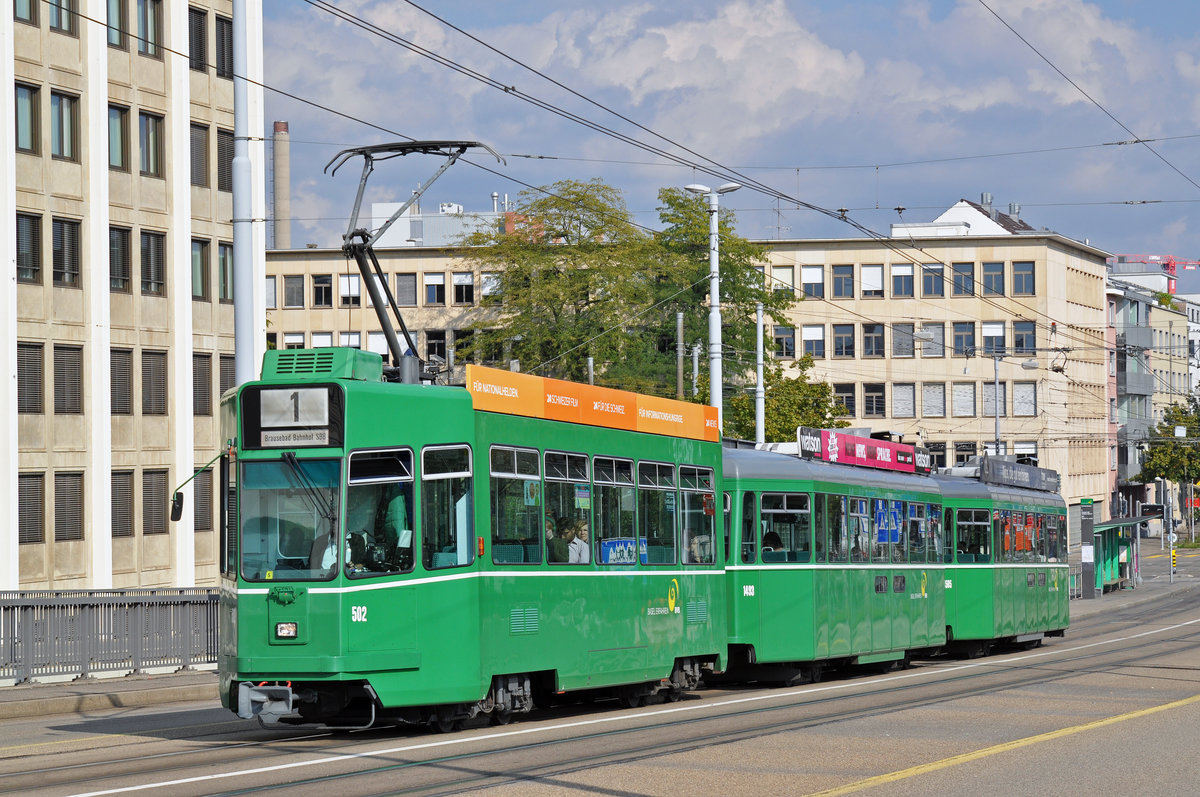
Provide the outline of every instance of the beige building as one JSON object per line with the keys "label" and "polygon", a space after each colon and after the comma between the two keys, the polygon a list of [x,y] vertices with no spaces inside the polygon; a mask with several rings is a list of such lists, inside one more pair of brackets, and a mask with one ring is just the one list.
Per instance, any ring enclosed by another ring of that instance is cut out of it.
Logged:
{"label": "beige building", "polygon": [[[0,204],[17,234],[3,239],[10,286],[0,303],[0,323],[7,342],[0,364],[7,377],[0,405],[6,428],[16,430],[0,461],[0,483],[8,518],[0,527],[0,590],[173,586],[217,583],[212,473],[203,474],[186,487],[189,511],[179,524],[167,521],[170,491],[211,458],[215,445],[215,411],[221,391],[233,384],[232,162],[234,143],[233,21],[231,0],[109,2],[14,0],[13,13],[0,21],[1,67],[15,92],[0,133],[6,160]],[[248,77],[261,81],[261,9],[250,3]],[[249,135],[262,142],[262,91],[250,85]],[[251,145],[255,186],[264,185],[261,142]],[[261,275],[264,234],[256,229],[253,263]],[[261,188],[253,201],[255,218],[265,216]]]}
{"label": "beige building", "polygon": [[[890,240],[860,239],[769,241],[765,275],[778,290],[792,290],[806,298],[791,312],[792,324],[768,330],[777,357],[787,360],[808,352],[816,359],[812,377],[831,382],[852,426],[899,433],[906,442],[923,443],[949,465],[995,448],[998,390],[1000,453],[1024,455],[1063,474],[1063,495],[1073,507],[1072,540],[1078,545],[1078,505],[1087,497],[1096,503],[1095,517],[1109,518],[1111,456],[1104,251],[1052,233],[1035,231],[1005,214],[993,214],[979,204],[962,202],[932,223],[894,230]],[[271,251],[267,265],[268,339],[280,347],[355,346],[385,353],[383,336],[355,265],[336,250]],[[422,358],[439,357],[455,367],[450,380],[462,381],[462,365],[454,360],[454,343],[480,314],[479,303],[493,281],[465,265],[463,249],[411,246],[381,249],[377,254]]]}

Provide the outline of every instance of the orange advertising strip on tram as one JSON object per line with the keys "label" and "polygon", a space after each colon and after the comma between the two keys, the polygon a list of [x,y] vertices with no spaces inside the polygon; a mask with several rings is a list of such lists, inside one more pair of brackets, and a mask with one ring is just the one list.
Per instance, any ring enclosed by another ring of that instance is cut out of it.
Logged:
{"label": "orange advertising strip on tram", "polygon": [[475,409],[479,410],[625,430],[711,441],[719,441],[716,410],[711,407],[602,387],[534,376],[472,365],[467,365],[467,384]]}

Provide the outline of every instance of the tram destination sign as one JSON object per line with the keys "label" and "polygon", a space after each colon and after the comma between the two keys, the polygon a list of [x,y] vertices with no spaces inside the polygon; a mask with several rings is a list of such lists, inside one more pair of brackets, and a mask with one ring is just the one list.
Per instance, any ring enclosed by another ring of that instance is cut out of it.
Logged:
{"label": "tram destination sign", "polygon": [[340,391],[329,386],[254,386],[244,391],[242,399],[243,421],[243,439],[251,448],[296,448],[341,445],[343,415]]}
{"label": "tram destination sign", "polygon": [[1060,479],[1057,471],[1018,463],[985,455],[980,468],[980,477],[983,482],[1058,493],[1060,487]]}
{"label": "tram destination sign", "polygon": [[797,427],[798,449],[801,457],[833,463],[927,475],[932,471],[933,460],[930,452],[926,449],[912,445],[847,434],[836,430],[826,430],[807,427]]}

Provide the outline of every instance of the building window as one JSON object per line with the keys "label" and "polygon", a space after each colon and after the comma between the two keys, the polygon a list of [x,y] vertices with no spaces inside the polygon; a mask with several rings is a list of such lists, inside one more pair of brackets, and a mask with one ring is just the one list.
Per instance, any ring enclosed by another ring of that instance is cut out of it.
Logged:
{"label": "building window", "polygon": [[862,298],[881,298],[884,296],[883,285],[883,264],[865,264],[861,266],[862,294]]}
{"label": "building window", "polygon": [[134,471],[113,471],[111,475],[112,497],[112,535],[113,539],[122,538],[129,538],[134,536],[133,518],[133,504],[134,498],[133,489]]}
{"label": "building window", "polygon": [[445,305],[445,274],[425,274],[423,279],[425,291],[425,305]]}
{"label": "building window", "polygon": [[975,394],[977,385],[973,382],[955,382],[952,389],[952,417],[973,417],[976,413]]}
{"label": "building window", "polygon": [[397,290],[396,295],[397,305],[404,307],[413,307],[417,306],[417,291],[416,274],[396,274],[396,284]]}
{"label": "building window", "polygon": [[357,307],[361,305],[361,292],[360,275],[355,275],[339,275],[339,285],[340,307]]}
{"label": "building window", "polygon": [[805,325],[802,329],[802,334],[804,346],[804,353],[811,356],[815,359],[823,359],[825,356],[825,329],[824,325]]}
{"label": "building window", "polygon": [[788,266],[777,266],[772,268],[772,284],[768,287],[774,291],[781,291],[794,296],[794,267]]}
{"label": "building window", "polygon": [[14,19],[28,24],[37,25],[38,21],[37,9],[40,4],[40,0],[15,0],[14,7]]}
{"label": "building window", "polygon": [[984,353],[988,355],[1002,355],[1006,353],[1005,330],[1004,322],[985,322],[981,326]]}
{"label": "building window", "polygon": [[283,345],[284,349],[303,349],[305,345],[305,333],[301,332],[285,332],[283,335]]}
{"label": "building window", "polygon": [[359,332],[342,332],[340,335],[340,339],[339,346],[346,348],[353,348],[357,349],[361,347],[361,336]]}
{"label": "building window", "polygon": [[110,392],[111,414],[116,415],[133,415],[132,385],[133,381],[133,351],[126,349],[111,349],[110,354]]}
{"label": "building window", "polygon": [[127,34],[128,30],[127,19],[127,0],[106,0],[107,10],[107,40],[109,46],[122,50],[127,49]]}
{"label": "building window", "polygon": [[881,383],[865,383],[863,387],[864,409],[863,417],[882,417],[886,416],[885,386]]}
{"label": "building window", "polygon": [[295,309],[304,307],[303,295],[304,291],[304,275],[284,275],[283,279],[284,291],[283,305],[285,309]]}
{"label": "building window", "polygon": [[141,232],[141,270],[142,294],[163,296],[165,292],[165,264],[164,260],[165,246],[165,235],[161,233],[147,232]]}
{"label": "building window", "polygon": [[236,386],[236,361],[234,355],[220,355],[219,391],[222,396],[229,390]]}
{"label": "building window", "polygon": [[942,264],[924,264],[922,267],[922,291],[923,297],[940,297],[944,296],[944,278],[943,274],[944,270]]}
{"label": "building window", "polygon": [[233,78],[233,43],[232,20],[219,16],[215,16],[216,41],[215,60],[216,76],[224,78]]}
{"label": "building window", "polygon": [[83,528],[83,473],[77,472],[55,473],[55,532],[54,536],[55,542],[78,541],[84,539]]}
{"label": "building window", "polygon": [[446,358],[446,332],[443,330],[427,330],[425,334],[426,342],[426,359],[431,360],[436,357],[441,359],[444,362]]}
{"label": "building window", "polygon": [[938,468],[946,467],[946,442],[930,442],[926,444],[926,449],[930,452],[933,467]]}
{"label": "building window", "polygon": [[776,326],[773,333],[774,343],[774,353],[776,358],[786,358],[790,359],[795,357],[795,332],[794,328],[785,326]]}
{"label": "building window", "polygon": [[52,266],[53,285],[60,287],[80,287],[80,221],[54,218],[52,222],[52,241],[53,245]]}
{"label": "building window", "polygon": [[500,293],[501,289],[500,279],[498,274],[484,272],[480,274],[481,280],[481,303],[485,305],[498,303],[501,297]]}
{"label": "building window", "polygon": [[333,306],[333,300],[332,275],[314,275],[312,278],[313,292],[313,298],[312,307],[317,308],[324,307],[328,308]]}
{"label": "building window", "polygon": [[315,349],[318,348],[327,348],[333,346],[332,332],[311,332],[311,347]]}
{"label": "building window", "polygon": [[[986,417],[997,417],[997,407],[995,400],[997,393],[997,384],[993,381],[985,381],[982,385],[982,394],[983,402],[982,415]],[[999,382],[998,386],[999,408],[999,416],[1007,418],[1007,382]]]}
{"label": "building window", "polygon": [[955,456],[955,465],[960,466],[964,465],[977,454],[977,445],[973,442],[960,442],[954,444]]}
{"label": "building window", "polygon": [[163,128],[163,116],[142,112],[139,115],[140,165],[140,171],[143,176],[158,177],[163,177],[162,158]]}
{"label": "building window", "polygon": [[1012,263],[1013,279],[1013,295],[1026,295],[1031,296],[1035,294],[1034,273],[1034,263],[1031,261],[1016,261]]}
{"label": "building window", "polygon": [[832,329],[833,339],[833,357],[855,357],[855,329],[853,324],[835,324]]}
{"label": "building window", "polygon": [[983,262],[982,267],[982,295],[987,296],[1004,296],[1005,282],[1005,263],[1001,262]]}
{"label": "building window", "polygon": [[189,52],[189,66],[192,70],[206,72],[207,68],[206,58],[207,42],[207,13],[203,10],[189,7],[188,12]]}
{"label": "building window", "polygon": [[213,531],[213,472],[211,468],[196,472],[194,480],[194,531]]}
{"label": "building window", "polygon": [[76,31],[75,7],[77,0],[45,0],[48,7],[48,20],[50,29],[64,34],[75,35]]}
{"label": "building window", "polygon": [[231,303],[234,299],[234,285],[233,268],[234,252],[232,243],[218,243],[218,298],[220,302]]}
{"label": "building window", "polygon": [[1036,331],[1035,322],[1027,321],[1013,321],[1013,350],[1014,354],[1034,354],[1036,351]]}
{"label": "building window", "polygon": [[833,291],[832,298],[854,298],[854,265],[835,265],[832,267],[833,279]]}
{"label": "building window", "polygon": [[835,408],[840,407],[839,414],[844,417],[856,417],[856,385],[853,383],[840,383],[833,385],[833,392],[832,392]]}
{"label": "building window", "polygon": [[168,534],[167,518],[168,488],[168,470],[144,470],[143,474],[142,497],[142,530],[143,536]]}
{"label": "building window", "polygon": [[277,290],[276,277],[272,275],[265,276],[265,298],[264,303],[265,309],[277,309]]}
{"label": "building window", "polygon": [[42,414],[44,410],[44,384],[43,343],[17,343],[17,405],[19,414]]}
{"label": "building window", "polygon": [[1036,416],[1037,410],[1036,381],[1013,382],[1013,415],[1025,417]]}
{"label": "building window", "polygon": [[895,383],[892,387],[893,406],[892,415],[898,418],[915,418],[915,383]]}
{"label": "building window", "polygon": [[78,109],[78,97],[51,91],[51,156],[57,159],[77,161],[79,156],[78,145],[79,126]]}
{"label": "building window", "polygon": [[19,488],[18,495],[18,544],[40,544],[45,542],[44,530],[45,516],[44,473],[20,473],[18,479]]}
{"label": "building window", "polygon": [[142,415],[167,415],[167,357],[166,352],[154,351],[143,351],[141,360],[142,374]]}
{"label": "building window", "polygon": [[200,353],[193,353],[193,416],[212,416],[212,354]]}
{"label": "building window", "polygon": [[161,0],[137,0],[137,24],[138,50],[139,54],[157,58],[160,57],[160,47],[162,31],[161,8]]}
{"label": "building window", "polygon": [[893,357],[913,357],[915,352],[914,329],[914,325],[910,323],[892,324],[893,334]]}
{"label": "building window", "polygon": [[922,326],[922,331],[929,340],[922,340],[921,347],[922,357],[944,357],[945,351],[944,338],[945,328],[943,323],[925,322]]}
{"label": "building window", "polygon": [[976,352],[975,333],[975,327],[974,322],[953,322],[953,353],[958,356],[975,356]]}
{"label": "building window", "polygon": [[110,105],[108,109],[108,125],[109,169],[128,172],[130,167],[129,154],[129,111],[125,107]]}
{"label": "building window", "polygon": [[15,120],[16,151],[37,154],[40,150],[39,98],[40,94],[38,87],[17,83],[15,87]]}
{"label": "building window", "polygon": [[974,295],[974,262],[956,262],[952,264],[953,284],[952,292],[954,296],[969,296]]}
{"label": "building window", "polygon": [[824,298],[824,268],[820,265],[805,265],[801,267],[802,288],[805,297],[810,298]]}
{"label": "building window", "polygon": [[892,292],[894,298],[910,298],[914,296],[914,289],[913,268],[912,264],[893,264],[891,268],[891,272],[893,280]]}
{"label": "building window", "polygon": [[863,353],[863,358],[881,358],[885,356],[884,337],[884,325],[880,324],[863,324],[862,327],[864,348]]}
{"label": "building window", "polygon": [[945,383],[922,383],[922,417],[945,417],[946,412],[945,397]]}
{"label": "building window", "polygon": [[454,299],[455,305],[470,305],[474,303],[474,277],[472,273],[453,273]]}
{"label": "building window", "polygon": [[191,244],[191,267],[192,299],[208,301],[210,297],[209,288],[211,280],[211,270],[209,258],[209,249],[210,245],[208,241],[192,239]]}
{"label": "building window", "polygon": [[367,338],[367,350],[379,354],[383,357],[385,364],[389,362],[390,352],[387,340],[383,332],[369,332]]}
{"label": "building window", "polygon": [[16,221],[17,282],[22,283],[41,284],[41,217],[37,215],[17,213]]}
{"label": "building window", "polygon": [[234,155],[234,134],[230,131],[217,129],[217,187],[219,191],[232,192],[233,188],[232,163]]}
{"label": "building window", "polygon": [[56,415],[83,414],[82,387],[83,349],[78,346],[55,345],[53,354],[54,358],[54,402]]}
{"label": "building window", "polygon": [[191,185],[199,187],[207,187],[209,183],[208,138],[209,129],[207,125],[192,123],[190,127],[190,173]]}

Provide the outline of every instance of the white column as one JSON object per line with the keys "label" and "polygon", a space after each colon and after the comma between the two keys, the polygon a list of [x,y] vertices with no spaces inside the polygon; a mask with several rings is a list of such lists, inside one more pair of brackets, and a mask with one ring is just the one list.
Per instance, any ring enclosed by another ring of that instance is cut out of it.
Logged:
{"label": "white column", "polygon": [[[17,366],[16,361],[17,319],[16,244],[13,234],[0,235],[0,263],[3,269],[0,283],[10,286],[0,292],[0,373],[3,377],[3,385],[0,389],[0,423],[8,430],[7,443],[0,447],[0,503],[6,508],[0,515],[0,590],[16,590],[19,585],[18,490],[19,458],[16,438],[17,420]],[[0,107],[5,109],[0,120],[0,222],[7,225],[9,230],[15,229],[16,198],[15,107],[13,102],[6,100]],[[15,83],[14,59],[14,10],[12,0],[3,0],[0,10],[0,85],[7,92]]]}

